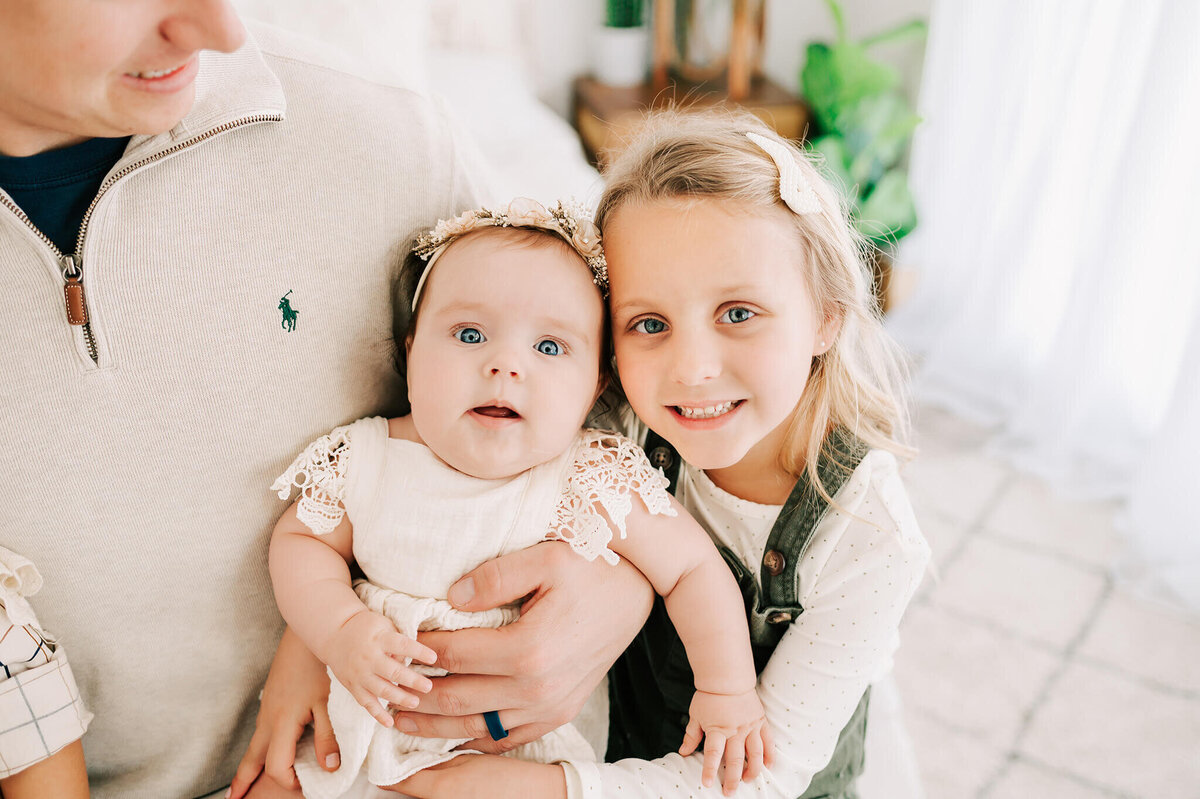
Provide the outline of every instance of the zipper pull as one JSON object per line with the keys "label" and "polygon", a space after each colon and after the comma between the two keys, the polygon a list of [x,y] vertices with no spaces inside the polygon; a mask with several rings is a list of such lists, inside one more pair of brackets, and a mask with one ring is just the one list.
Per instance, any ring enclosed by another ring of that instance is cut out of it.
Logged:
{"label": "zipper pull", "polygon": [[64,291],[67,320],[72,326],[84,325],[88,323],[86,302],[82,282],[82,269],[78,258],[73,255],[63,255],[61,259],[63,276],[65,281]]}

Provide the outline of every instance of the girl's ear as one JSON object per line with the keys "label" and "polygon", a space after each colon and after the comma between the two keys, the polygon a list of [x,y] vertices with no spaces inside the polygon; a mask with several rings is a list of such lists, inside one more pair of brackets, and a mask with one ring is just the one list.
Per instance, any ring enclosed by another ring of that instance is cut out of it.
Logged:
{"label": "girl's ear", "polygon": [[822,355],[831,349],[841,329],[845,314],[835,309],[827,313],[824,320],[817,330],[813,353],[814,357]]}

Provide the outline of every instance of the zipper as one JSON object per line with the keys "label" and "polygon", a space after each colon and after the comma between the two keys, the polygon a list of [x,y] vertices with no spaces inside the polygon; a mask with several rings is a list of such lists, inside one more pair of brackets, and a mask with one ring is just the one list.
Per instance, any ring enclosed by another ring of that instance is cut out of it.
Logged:
{"label": "zipper", "polygon": [[33,224],[27,215],[5,195],[0,194],[0,203],[14,213],[54,254],[59,264],[64,284],[64,305],[68,324],[81,327],[89,355],[94,363],[98,363],[98,350],[88,315],[83,280],[83,246],[89,222],[100,199],[118,180],[140,168],[232,129],[262,122],[277,122],[283,119],[282,114],[260,114],[224,123],[199,135],[175,144],[166,149],[128,164],[110,175],[103,181],[84,214],[77,237],[74,255],[66,255],[40,230]]}

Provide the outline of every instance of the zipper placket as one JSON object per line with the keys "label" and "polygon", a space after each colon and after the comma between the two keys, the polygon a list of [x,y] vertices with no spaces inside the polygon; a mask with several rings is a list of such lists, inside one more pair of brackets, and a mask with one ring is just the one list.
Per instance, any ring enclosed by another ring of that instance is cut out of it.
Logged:
{"label": "zipper placket", "polygon": [[0,203],[11,210],[35,235],[51,249],[59,264],[64,283],[64,302],[68,325],[81,326],[89,355],[94,363],[98,363],[98,350],[88,314],[83,282],[83,246],[90,219],[101,197],[121,178],[142,167],[220,134],[239,127],[262,122],[282,121],[282,114],[262,114],[228,122],[199,135],[175,144],[166,149],[128,164],[107,177],[100,186],[83,216],[77,238],[74,255],[66,255],[39,229],[35,226],[24,211],[4,195],[0,194]]}

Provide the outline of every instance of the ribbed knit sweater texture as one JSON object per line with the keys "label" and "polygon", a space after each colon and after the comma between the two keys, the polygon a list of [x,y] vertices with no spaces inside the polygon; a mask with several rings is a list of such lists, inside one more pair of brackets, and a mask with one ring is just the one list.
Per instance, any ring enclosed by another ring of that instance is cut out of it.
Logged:
{"label": "ribbed knit sweater texture", "polygon": [[[412,92],[381,86],[325,65],[328,59],[271,30],[257,30],[253,40],[234,55],[203,53],[195,106],[182,123],[165,135],[135,136],[111,175],[134,166],[99,196],[82,247],[83,279],[97,359],[91,357],[84,328],[67,324],[61,259],[16,212],[0,206],[0,403],[5,419],[0,471],[4,491],[0,543],[32,559],[46,580],[33,603],[42,622],[66,646],[85,701],[97,717],[83,740],[96,799],[196,797],[227,786],[253,729],[257,699],[282,627],[266,573],[267,536],[285,506],[267,488],[305,443],[341,423],[392,409],[401,389],[391,370],[389,284],[406,235],[474,204],[475,192],[442,116]],[[281,303],[297,313],[289,331]]]}

